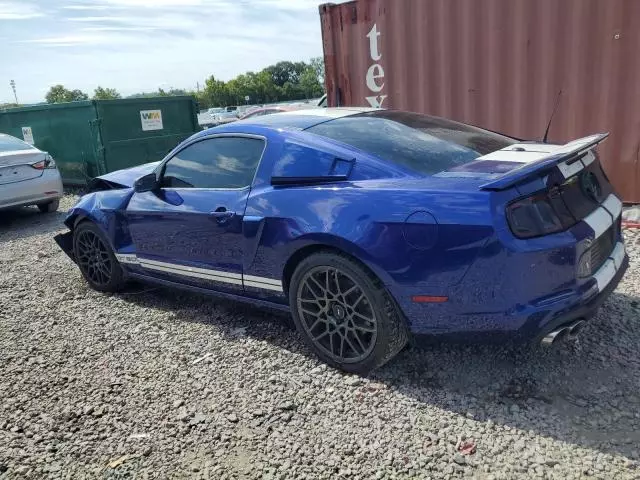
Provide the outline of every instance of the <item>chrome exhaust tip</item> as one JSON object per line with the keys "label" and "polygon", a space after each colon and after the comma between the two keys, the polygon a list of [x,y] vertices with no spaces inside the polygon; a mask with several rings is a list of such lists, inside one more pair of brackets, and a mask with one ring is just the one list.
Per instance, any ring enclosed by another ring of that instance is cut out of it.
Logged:
{"label": "chrome exhaust tip", "polygon": [[549,333],[542,338],[541,343],[542,346],[549,347],[555,344],[563,339],[568,333],[568,327],[562,327],[562,328],[554,330]]}
{"label": "chrome exhaust tip", "polygon": [[541,345],[547,347],[560,343],[565,340],[575,340],[585,324],[584,320],[580,319],[570,324],[564,325],[550,332],[542,338]]}
{"label": "chrome exhaust tip", "polygon": [[576,339],[578,335],[582,330],[585,325],[585,321],[583,320],[579,320],[569,327],[569,337],[572,339]]}

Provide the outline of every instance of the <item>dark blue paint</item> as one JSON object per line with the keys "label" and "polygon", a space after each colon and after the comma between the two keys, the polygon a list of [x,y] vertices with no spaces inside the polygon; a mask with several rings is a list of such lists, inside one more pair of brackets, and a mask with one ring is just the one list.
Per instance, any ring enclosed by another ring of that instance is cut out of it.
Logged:
{"label": "dark blue paint", "polygon": [[[127,220],[130,233],[138,255],[158,261],[239,274],[243,272],[243,217],[249,188],[238,190],[178,189],[163,189],[159,192],[147,192],[133,194],[124,214]],[[151,271],[150,274],[175,281],[186,281],[199,285],[203,284],[203,280],[178,276],[162,272]],[[224,285],[226,290],[242,290],[242,286]]]}
{"label": "dark blue paint", "polygon": [[[106,233],[116,251],[172,263],[281,280],[287,263],[301,248],[335,248],[360,260],[381,280],[405,314],[415,334],[463,333],[505,333],[529,340],[557,316],[584,305],[593,295],[594,278],[576,279],[577,261],[584,241],[593,237],[593,231],[582,221],[567,232],[523,241],[512,236],[503,213],[508,202],[545,186],[539,178],[517,187],[496,180],[502,191],[481,190],[496,165],[483,170],[481,162],[466,169],[463,176],[419,176],[348,146],[300,130],[327,120],[321,116],[290,116],[265,119],[260,124],[247,120],[199,132],[172,151],[166,159],[191,142],[211,135],[241,133],[265,137],[266,147],[251,188],[235,190],[164,189],[158,192],[134,193],[131,188],[86,194],[70,211],[66,223],[72,230],[79,218],[95,222]],[[227,285],[223,287],[206,280],[184,278],[127,265],[123,267],[136,278],[194,289],[200,292],[219,293],[263,305],[287,309],[288,297],[282,293],[245,286]],[[333,174],[348,174],[348,181],[321,185],[272,187],[271,175],[310,176]],[[100,177],[130,188],[138,177],[152,171],[161,172],[160,165],[155,164],[113,173]],[[448,302],[435,304],[412,303],[412,295],[448,296]],[[212,215],[220,206],[233,214],[226,219]]]}

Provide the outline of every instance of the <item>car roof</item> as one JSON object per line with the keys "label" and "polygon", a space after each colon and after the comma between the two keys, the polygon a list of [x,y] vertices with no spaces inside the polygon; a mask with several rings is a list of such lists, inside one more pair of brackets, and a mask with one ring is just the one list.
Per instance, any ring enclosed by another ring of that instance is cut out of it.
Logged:
{"label": "car roof", "polygon": [[257,125],[275,128],[289,128],[306,129],[330,120],[377,110],[373,108],[359,107],[337,107],[332,108],[295,109],[266,116],[259,116],[234,122],[235,126],[244,125]]}

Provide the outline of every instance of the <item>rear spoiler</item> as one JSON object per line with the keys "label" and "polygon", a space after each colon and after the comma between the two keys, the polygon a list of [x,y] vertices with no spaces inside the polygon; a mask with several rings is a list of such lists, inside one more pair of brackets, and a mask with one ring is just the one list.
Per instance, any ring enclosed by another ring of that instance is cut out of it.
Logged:
{"label": "rear spoiler", "polygon": [[[547,155],[510,171],[496,179],[489,182],[480,187],[485,190],[503,190],[518,184],[539,176],[557,166],[567,179],[585,167],[581,159],[581,155],[589,151],[608,137],[610,133],[602,133],[581,138],[570,142],[555,149]],[[518,152],[525,149],[513,149],[505,152],[509,153],[517,159]]]}

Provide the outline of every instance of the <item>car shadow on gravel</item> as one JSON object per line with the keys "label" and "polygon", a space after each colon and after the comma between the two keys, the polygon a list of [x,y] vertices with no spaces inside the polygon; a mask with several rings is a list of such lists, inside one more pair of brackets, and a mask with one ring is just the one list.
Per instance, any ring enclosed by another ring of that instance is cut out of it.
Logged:
{"label": "car shadow on gravel", "polygon": [[589,321],[576,342],[569,342],[547,349],[520,346],[437,344],[425,348],[406,350],[387,366],[374,373],[374,377],[399,392],[423,402],[481,421],[490,421],[496,425],[534,432],[583,447],[640,460],[640,428],[640,298],[614,292],[594,318]]}
{"label": "car shadow on gravel", "polygon": [[[517,428],[604,453],[619,454],[639,461],[640,422],[640,338],[638,298],[615,292],[597,315],[584,329],[579,340],[547,351],[514,346],[435,343],[426,348],[408,348],[391,362],[372,374],[370,379],[418,402],[503,428]],[[268,342],[279,348],[315,359],[292,328],[287,314],[253,307],[239,303],[159,288],[139,287],[120,296],[126,301],[146,307],[176,312],[179,318],[188,321],[212,324],[230,340],[246,335],[254,339]],[[464,430],[451,432],[452,437],[468,435]]]}
{"label": "car shadow on gravel", "polygon": [[48,233],[52,233],[65,228],[63,222],[67,212],[59,210],[53,213],[41,213],[36,206],[30,207],[21,207],[4,210],[0,210],[0,244],[9,240],[25,239],[35,235],[40,235]]}

